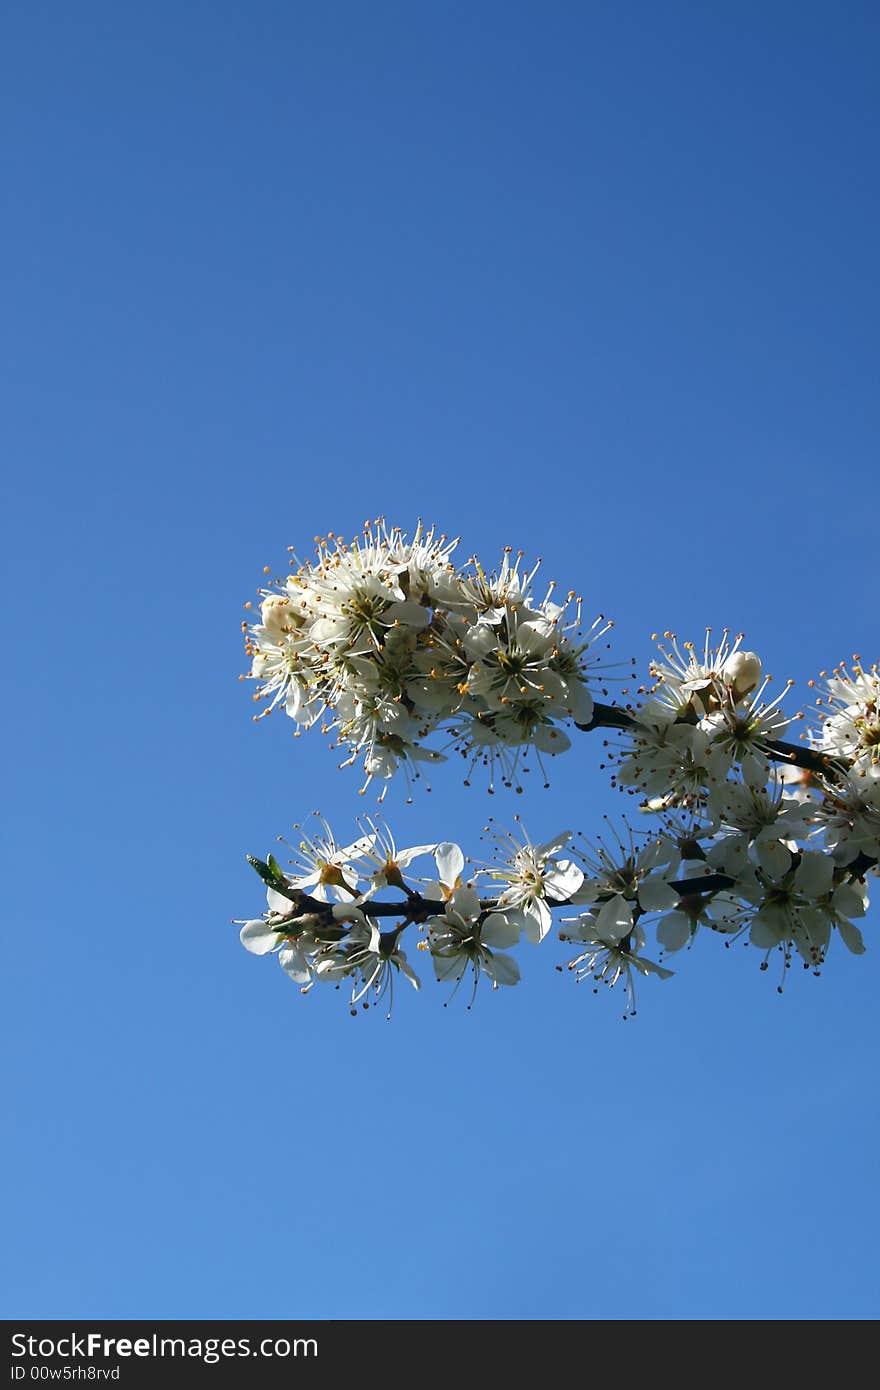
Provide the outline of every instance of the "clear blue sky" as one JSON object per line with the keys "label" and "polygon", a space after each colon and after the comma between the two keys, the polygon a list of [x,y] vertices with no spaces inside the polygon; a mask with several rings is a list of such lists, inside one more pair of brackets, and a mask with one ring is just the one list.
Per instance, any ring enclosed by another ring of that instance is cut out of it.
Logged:
{"label": "clear blue sky", "polygon": [[[420,513],[490,558],[507,542],[544,556],[546,572],[617,620],[616,651],[647,661],[653,629],[742,628],[775,675],[804,681],[849,652],[880,655],[877,594],[878,10],[873,4],[423,3],[69,5],[12,0],[3,16],[2,99],[5,140],[3,429],[7,467],[6,896],[2,1023],[8,1132],[0,1149],[5,1211],[0,1309],[6,1317],[869,1318],[878,1315],[878,909],[866,925],[867,957],[834,950],[822,980],[795,972],[781,1000],[751,952],[702,941],[669,983],[644,982],[637,1020],[555,972],[557,943],[524,954],[520,988],[446,1010],[436,986],[353,1022],[336,994],[302,999],[275,964],[245,955],[230,919],[260,912],[261,888],[244,861],[315,806],[346,836],[364,803],[319,736],[293,741],[281,719],[254,727],[240,644],[241,605],[287,550],[331,529],[349,536],[368,515],[408,524]],[[475,837],[486,815],[522,812],[534,835],[597,825],[610,800],[585,737],[554,768],[553,790],[492,806],[451,767],[411,809],[396,788],[386,805],[399,841]]]}

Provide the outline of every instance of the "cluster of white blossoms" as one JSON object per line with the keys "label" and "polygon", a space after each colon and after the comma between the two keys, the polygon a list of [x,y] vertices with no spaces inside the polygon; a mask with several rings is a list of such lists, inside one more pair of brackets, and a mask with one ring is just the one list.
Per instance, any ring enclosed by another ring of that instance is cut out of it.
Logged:
{"label": "cluster of white blossoms", "polygon": [[744,776],[763,782],[769,773],[769,746],[784,736],[790,723],[779,707],[785,692],[771,701],[763,700],[769,681],[763,676],[761,661],[755,653],[741,650],[742,635],[731,644],[726,631],[717,650],[711,650],[707,633],[701,660],[691,642],[680,647],[673,633],[663,635],[672,642],[671,649],[660,644],[661,659],[650,664],[654,683],[648,699],[632,713],[631,739],[621,754],[615,782],[645,793],[651,809],[697,804],[711,787],[738,766]]}
{"label": "cluster of white blossoms", "polygon": [[[362,759],[367,781],[389,778],[400,768],[417,777],[419,764],[441,760],[447,747],[455,749],[473,766],[481,761],[508,786],[516,783],[530,752],[542,768],[542,755],[559,753],[570,746],[564,721],[589,722],[594,708],[587,677],[596,664],[591,648],[611,625],[598,618],[586,634],[581,631],[580,601],[555,602],[553,584],[542,599],[532,593],[536,570],[521,569],[522,556],[506,551],[499,569],[488,574],[475,558],[457,568],[450,559],[458,543],[418,526],[412,539],[378,522],[349,544],[333,534],[318,542],[316,559],[300,565],[272,590],[261,590],[260,622],[243,626],[262,715],[280,707],[301,729],[319,724],[347,753],[343,766]],[[440,747],[428,745],[439,734]]]}
{"label": "cluster of white blossoms", "polygon": [[[320,816],[320,834],[302,835],[291,862],[295,872],[283,872],[271,855],[266,863],[251,859],[266,884],[268,913],[262,918],[240,923],[242,944],[254,954],[277,953],[280,965],[307,994],[317,982],[348,983],[351,1009],[392,996],[395,975],[403,975],[417,990],[421,984],[401,945],[402,934],[415,927],[417,949],[429,954],[437,980],[458,983],[470,973],[475,989],[482,975],[495,987],[519,982],[519,966],[509,952],[523,937],[537,945],[552,926],[552,907],[568,901],[584,881],[584,873],[572,862],[556,855],[572,838],[569,832],[542,846],[509,838],[510,855],[489,865],[471,866],[457,844],[449,842],[398,849],[387,827],[370,819],[364,822],[360,836],[348,846],[340,845]],[[478,890],[482,883],[492,883],[492,898],[481,897]],[[395,889],[396,898],[376,897],[382,889]],[[424,860],[421,874],[411,866]]]}
{"label": "cluster of white blossoms", "polygon": [[[824,804],[786,793],[780,777],[769,790],[729,781],[712,790],[703,814],[664,815],[657,831],[636,836],[629,828],[593,842],[567,831],[542,844],[533,843],[518,824],[517,836],[487,826],[495,857],[487,863],[470,860],[453,841],[398,849],[386,825],[366,819],[354,841],[343,846],[319,817],[319,833],[301,835],[285,871],[274,860],[251,860],[267,887],[267,913],[241,924],[241,943],[254,954],[272,954],[305,995],[321,982],[345,985],[351,1011],[388,998],[389,1015],[395,977],[401,975],[417,990],[421,982],[402,945],[408,931],[417,951],[429,954],[436,980],[458,986],[466,975],[472,978],[474,994],[481,975],[494,987],[519,983],[521,970],[511,950],[523,942],[538,946],[550,936],[555,912],[561,915],[559,938],[577,949],[567,966],[577,980],[624,988],[624,1017],[635,1012],[635,977],[652,975],[665,980],[673,973],[661,960],[693,942],[701,925],[731,940],[743,935],[762,952],[762,969],[776,947],[786,970],[796,950],[807,967],[819,971],[835,932],[853,954],[865,950],[857,920],[867,908],[864,850],[839,855],[808,846],[828,823]],[[874,870],[880,854],[880,839],[872,841]],[[650,931],[657,947],[646,955]]]}
{"label": "cluster of white blossoms", "polygon": [[571,745],[562,723],[614,731],[608,758],[613,785],[637,798],[639,819],[656,818],[645,833],[609,828],[598,841],[564,832],[542,844],[489,826],[492,862],[469,861],[452,841],[399,850],[386,826],[367,820],[351,845],[339,845],[326,825],[300,838],[288,868],[252,859],[268,888],[268,913],[242,925],[241,940],[253,953],[273,953],[305,993],[324,980],[346,989],[352,1010],[388,995],[398,974],[418,988],[419,978],[403,947],[407,939],[428,956],[439,982],[486,979],[494,989],[520,980],[514,947],[545,942],[557,917],[574,979],[622,989],[625,1016],[635,1011],[635,978],[672,974],[663,962],[708,933],[745,941],[760,952],[762,970],[777,956],[783,975],[795,959],[818,974],[836,937],[855,955],[866,949],[858,924],[868,906],[867,881],[880,872],[880,671],[858,661],[835,668],[816,698],[816,722],[791,743],[781,695],[772,699],[760,657],[726,632],[715,647],[708,633],[701,649],[665,633],[640,704],[603,705],[587,687],[596,662],[590,647],[610,626],[600,619],[585,637],[578,629],[580,612],[531,595],[534,577],[507,553],[499,571],[488,576],[475,560],[459,570],[449,560],[455,544],[419,528],[412,541],[379,525],[353,544],[321,542],[316,562],[299,567],[279,592],[263,593],[260,623],[247,629],[253,676],[267,709],[282,705],[301,726],[321,722],[366,765],[367,781],[442,755],[424,742],[439,730],[473,764],[500,765],[505,785],[517,785],[525,754],[557,753]]}
{"label": "cluster of white blossoms", "polygon": [[826,681],[826,696],[817,698],[821,727],[817,745],[832,757],[851,764],[860,771],[875,768],[880,764],[880,669],[875,662],[868,671],[854,658],[855,664],[851,672],[843,662]]}

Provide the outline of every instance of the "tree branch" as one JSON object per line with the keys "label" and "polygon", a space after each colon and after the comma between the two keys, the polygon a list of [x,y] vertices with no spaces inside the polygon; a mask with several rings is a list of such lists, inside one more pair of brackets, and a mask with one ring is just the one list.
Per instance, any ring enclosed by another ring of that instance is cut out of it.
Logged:
{"label": "tree branch", "polygon": [[[806,770],[832,778],[842,770],[842,764],[828,755],[803,745],[778,740],[767,742],[764,746],[769,757],[775,761],[798,766]],[[593,718],[587,723],[575,722],[575,726],[582,731],[591,732],[600,728],[631,730],[639,728],[638,720],[632,711],[613,705],[608,705],[597,702],[594,706]],[[688,722],[676,719],[676,723]]]}

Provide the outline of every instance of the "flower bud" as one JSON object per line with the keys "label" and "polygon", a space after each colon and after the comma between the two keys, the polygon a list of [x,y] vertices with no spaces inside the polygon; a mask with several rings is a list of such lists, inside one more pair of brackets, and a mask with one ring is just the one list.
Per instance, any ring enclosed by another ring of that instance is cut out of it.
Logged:
{"label": "flower bud", "polygon": [[753,652],[737,651],[726,662],[723,669],[724,679],[731,688],[736,699],[740,700],[755,689],[760,682],[762,673],[762,664],[757,654]]}
{"label": "flower bud", "polygon": [[263,626],[272,634],[278,635],[291,625],[293,615],[289,601],[284,595],[268,595],[261,604],[261,613]]}

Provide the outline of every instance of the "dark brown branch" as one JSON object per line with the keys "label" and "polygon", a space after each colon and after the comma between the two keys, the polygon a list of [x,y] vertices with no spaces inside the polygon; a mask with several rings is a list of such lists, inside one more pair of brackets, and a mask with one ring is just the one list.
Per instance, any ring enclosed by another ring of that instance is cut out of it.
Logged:
{"label": "dark brown branch", "polygon": [[[334,916],[334,908],[347,905],[324,903],[294,888],[282,888],[275,882],[272,886],[280,895],[288,898],[297,909],[289,918],[283,918],[299,931],[307,929],[338,934],[339,939],[347,933],[344,921]],[[373,918],[403,918],[403,925],[420,925],[443,912],[445,903],[415,893],[403,901],[378,901],[370,898],[358,909],[355,900],[351,906],[356,910],[361,910]],[[670,884],[682,898],[710,895],[732,887],[735,881],[726,875],[715,873],[674,881]],[[498,899],[484,897],[480,902],[481,912],[486,915],[498,910]],[[559,900],[547,898],[547,904],[553,909],[576,906],[570,899]],[[600,895],[596,901],[600,903],[612,897],[611,892]]]}
{"label": "dark brown branch", "polygon": [[[776,761],[798,766],[805,770],[823,775],[832,779],[842,771],[842,764],[828,755],[803,745],[777,740],[764,744],[768,757]],[[638,722],[633,712],[616,706],[595,703],[592,719],[587,723],[575,723],[578,729],[588,732],[601,728],[632,730],[638,728]]]}
{"label": "dark brown branch", "polygon": [[[283,930],[281,923],[290,923],[291,935],[307,930],[314,931],[328,941],[341,940],[348,932],[344,921],[333,916],[334,908],[345,905],[324,903],[294,888],[281,888],[276,881],[272,886],[282,896],[286,897],[299,909],[277,923],[279,930]],[[399,918],[399,924],[390,931],[381,933],[383,941],[396,938],[406,926],[420,925],[443,913],[444,903],[413,892],[405,901],[385,901],[367,900],[360,909],[373,918]],[[679,895],[680,900],[712,896],[735,886],[735,879],[722,873],[708,873],[700,876],[671,881],[670,885]],[[877,861],[861,854],[842,871],[852,880],[863,876]],[[590,907],[596,904],[573,904],[570,899],[559,900],[547,898],[547,904],[553,909],[578,906]],[[486,915],[498,910],[498,899],[480,899],[481,912]],[[605,892],[596,899],[597,904],[606,901],[614,895]]]}

